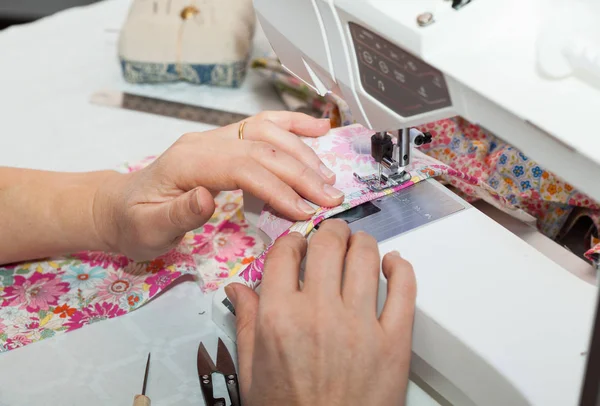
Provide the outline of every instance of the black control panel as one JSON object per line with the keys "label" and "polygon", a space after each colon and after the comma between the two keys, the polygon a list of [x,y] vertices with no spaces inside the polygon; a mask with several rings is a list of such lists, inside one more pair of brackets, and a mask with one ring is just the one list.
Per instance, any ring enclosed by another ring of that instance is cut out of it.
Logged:
{"label": "black control panel", "polygon": [[349,23],[350,30],[356,53],[362,86],[367,93],[403,117],[409,117],[445,108],[452,105],[445,78],[441,72],[390,42],[355,23]]}

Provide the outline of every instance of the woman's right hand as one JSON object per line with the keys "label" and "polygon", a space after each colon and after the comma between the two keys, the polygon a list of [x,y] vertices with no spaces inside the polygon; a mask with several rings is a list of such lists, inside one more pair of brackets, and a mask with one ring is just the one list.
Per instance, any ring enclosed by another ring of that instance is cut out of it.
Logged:
{"label": "woman's right hand", "polygon": [[[382,267],[387,281],[387,298],[380,317],[376,313],[380,266],[380,258],[376,240],[371,236],[360,232],[351,236],[349,228],[343,220],[327,220],[308,243],[302,235],[293,233],[278,239],[267,256],[260,297],[246,285],[232,284],[225,289],[236,310],[238,355],[241,389],[245,404],[252,406],[298,406],[329,405],[333,406],[404,405],[408,379],[416,288],[412,266],[397,253],[384,255]],[[304,286],[299,288],[300,264],[306,255]]]}
{"label": "woman's right hand", "polygon": [[316,119],[304,114],[287,112],[266,112],[246,120],[242,141],[238,137],[239,123],[205,132],[185,134],[149,166],[137,172],[125,175],[117,174],[107,177],[95,195],[92,211],[97,234],[104,244],[103,249],[122,253],[136,260],[148,260],[167,252],[176,245],[187,232],[200,227],[212,216],[215,209],[213,195],[221,191],[241,189],[258,197],[284,216],[294,220],[304,220],[311,217],[315,210],[304,199],[321,206],[337,206],[343,202],[343,193],[332,186],[335,182],[335,175],[298,136],[318,137],[327,133],[330,128],[329,121]]}

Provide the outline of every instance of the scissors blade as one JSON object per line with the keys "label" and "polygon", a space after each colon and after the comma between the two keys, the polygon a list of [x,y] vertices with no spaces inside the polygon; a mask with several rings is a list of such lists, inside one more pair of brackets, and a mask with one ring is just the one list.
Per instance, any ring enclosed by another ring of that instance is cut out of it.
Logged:
{"label": "scissors blade", "polygon": [[217,370],[224,375],[228,392],[232,406],[241,406],[239,391],[239,386],[238,379],[234,364],[231,355],[223,341],[219,338],[218,342],[217,359]]}
{"label": "scissors blade", "polygon": [[223,341],[219,338],[218,342],[217,359],[217,370],[223,374],[227,376],[228,375],[236,375],[235,367],[231,356],[226,346]]}
{"label": "scissors blade", "polygon": [[202,342],[201,342],[198,349],[197,359],[197,363],[198,373],[200,377],[213,374],[212,373],[217,371],[217,369]]}

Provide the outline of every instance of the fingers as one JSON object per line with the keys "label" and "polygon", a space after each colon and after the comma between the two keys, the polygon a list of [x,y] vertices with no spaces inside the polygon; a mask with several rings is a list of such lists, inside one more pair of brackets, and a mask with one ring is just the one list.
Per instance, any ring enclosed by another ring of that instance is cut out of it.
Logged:
{"label": "fingers", "polygon": [[[320,175],[328,184],[335,184],[335,174],[322,162],[314,151],[299,138],[294,134],[285,128],[283,128],[273,121],[261,120],[252,120],[246,125],[244,131],[244,140],[264,141],[274,146],[288,154]],[[320,120],[312,120],[311,123],[317,122]]]}
{"label": "fingers", "polygon": [[276,211],[284,216],[294,220],[307,220],[314,214],[315,210],[287,184],[274,174],[251,159],[238,166],[234,175],[235,179],[236,189],[241,189],[250,193],[275,209]]}
{"label": "fingers", "polygon": [[325,135],[331,128],[331,124],[329,119],[318,119],[302,113],[283,111],[272,111],[268,112],[264,112],[256,116],[255,119],[260,120],[264,120],[273,122],[282,129],[301,136],[312,137],[317,137]]}
{"label": "fingers", "polygon": [[304,280],[304,290],[311,295],[316,295],[330,299],[341,294],[341,284],[342,276],[350,232],[348,225],[342,220],[326,220],[312,238],[309,244]]}
{"label": "fingers", "polygon": [[201,187],[197,187],[170,200],[158,203],[148,203],[144,212],[144,218],[140,220],[144,223],[143,231],[145,240],[151,245],[162,244],[166,241],[174,242],[180,239],[186,232],[197,229],[206,223],[210,219],[214,212],[215,206],[212,194],[207,190]]}
{"label": "fingers", "polygon": [[414,314],[416,291],[416,283],[412,265],[401,257],[397,252],[391,252],[384,256],[383,263],[383,272],[388,281],[387,288],[387,298],[380,318],[380,322],[384,330],[390,334],[398,336],[405,334],[412,329]]}
{"label": "fingers", "polygon": [[271,300],[276,301],[281,301],[291,294],[299,291],[299,275],[301,262],[306,254],[307,246],[306,238],[298,233],[295,232],[278,238],[266,257],[261,292],[262,299],[267,303]]}
{"label": "fingers", "polygon": [[379,280],[380,264],[380,257],[377,242],[375,238],[368,234],[363,232],[358,232],[350,238],[348,253],[346,259],[346,265],[342,295],[345,305],[353,311],[358,313],[362,313],[368,316],[376,317],[377,313],[377,297]]}
{"label": "fingers", "polygon": [[212,194],[206,189],[201,187],[197,187],[164,204],[163,212],[168,221],[164,228],[163,227],[161,232],[171,234],[173,238],[184,234],[189,231],[194,230],[202,226],[210,219],[214,212],[215,207]]}
{"label": "fingers", "polygon": [[258,142],[248,144],[249,148],[248,153],[254,160],[273,173],[280,179],[290,186],[301,196],[321,206],[332,207],[339,205],[343,202],[344,194],[325,182],[323,178],[307,166],[291,156],[268,143]]}
{"label": "fingers", "polygon": [[258,309],[258,305],[259,299],[257,294],[250,288],[244,285],[233,283],[225,287],[225,292],[235,308],[236,316],[237,337],[239,372],[241,391],[243,395],[249,393],[250,385],[252,381],[252,362],[254,350],[255,330],[255,322]]}

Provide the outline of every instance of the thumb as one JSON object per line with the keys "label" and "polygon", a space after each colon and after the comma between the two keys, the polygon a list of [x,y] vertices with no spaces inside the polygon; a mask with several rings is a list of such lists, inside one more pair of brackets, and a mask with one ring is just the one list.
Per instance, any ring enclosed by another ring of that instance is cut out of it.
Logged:
{"label": "thumb", "polygon": [[168,234],[173,239],[183,235],[189,231],[199,228],[209,220],[213,214],[215,209],[215,204],[211,193],[202,187],[198,187],[162,204],[161,212],[163,232]]}
{"label": "thumb", "polygon": [[225,286],[225,292],[235,308],[237,332],[238,359],[240,375],[240,385],[243,398],[248,394],[252,380],[252,364],[254,348],[255,334],[255,323],[258,310],[258,295],[250,288],[244,285],[237,283],[233,283]]}

